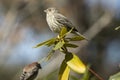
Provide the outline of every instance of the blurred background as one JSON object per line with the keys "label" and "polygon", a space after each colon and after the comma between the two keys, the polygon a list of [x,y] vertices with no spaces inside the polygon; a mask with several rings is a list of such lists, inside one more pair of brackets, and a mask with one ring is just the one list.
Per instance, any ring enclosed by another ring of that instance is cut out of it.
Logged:
{"label": "blurred background", "polygon": [[[116,27],[120,26],[120,0],[0,0],[0,80],[18,80],[24,66],[33,62],[41,60],[43,57],[47,56],[47,54],[50,49],[50,48],[44,46],[39,48],[33,48],[35,45],[46,40],[55,36],[56,36],[49,28],[46,22],[46,16],[43,10],[49,7],[55,7],[71,21],[75,24],[76,28],[89,39],[89,42],[81,41],[83,42],[77,42],[79,43],[79,47],[77,49],[73,50],[82,60],[85,64],[91,64],[92,69],[102,77],[106,80],[110,77],[109,76],[119,71],[120,57],[120,30],[115,31],[115,27]],[[57,80],[58,73],[59,69],[61,63],[64,58],[64,55],[60,54],[57,52],[55,52],[59,54],[54,54],[52,58],[47,62],[41,64],[43,68],[39,73],[38,80]],[[80,77],[80,75],[73,73],[74,76]]]}

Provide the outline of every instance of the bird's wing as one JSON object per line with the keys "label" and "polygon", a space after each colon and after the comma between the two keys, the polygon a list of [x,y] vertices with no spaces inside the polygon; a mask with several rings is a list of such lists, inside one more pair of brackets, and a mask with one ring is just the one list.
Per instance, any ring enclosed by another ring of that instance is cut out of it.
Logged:
{"label": "bird's wing", "polygon": [[[56,15],[54,16],[58,22],[64,25],[69,29],[70,29],[75,26],[66,18],[66,17],[61,14],[57,13],[58,14],[54,14]],[[75,31],[78,31],[75,29],[74,27]]]}
{"label": "bird's wing", "polygon": [[32,72],[28,74],[27,74],[25,78],[25,80],[33,80],[35,76],[36,75]]}

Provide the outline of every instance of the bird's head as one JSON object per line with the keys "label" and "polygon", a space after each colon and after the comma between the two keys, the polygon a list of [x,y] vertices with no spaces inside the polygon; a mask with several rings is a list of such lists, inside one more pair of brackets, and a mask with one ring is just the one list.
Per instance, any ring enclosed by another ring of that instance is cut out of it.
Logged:
{"label": "bird's head", "polygon": [[59,11],[55,8],[51,7],[52,8],[49,8],[45,10],[44,11],[44,12],[49,13],[57,13]]}

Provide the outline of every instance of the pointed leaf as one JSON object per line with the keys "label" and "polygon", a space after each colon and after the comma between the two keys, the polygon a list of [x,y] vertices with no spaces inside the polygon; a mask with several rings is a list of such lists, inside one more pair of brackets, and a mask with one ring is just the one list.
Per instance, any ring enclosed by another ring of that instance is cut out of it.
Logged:
{"label": "pointed leaf", "polygon": [[52,56],[55,51],[53,50],[51,50],[46,57],[46,61],[48,61]]}
{"label": "pointed leaf", "polygon": [[51,38],[53,39],[50,39],[41,43],[37,44],[34,48],[37,48],[41,46],[46,45],[51,46],[53,43],[54,45],[54,43],[56,39],[55,38]]}
{"label": "pointed leaf", "polygon": [[79,79],[75,76],[74,75],[70,75],[70,79],[75,80],[81,80]]}
{"label": "pointed leaf", "polygon": [[80,41],[86,39],[82,36],[75,36],[71,38],[69,38],[71,42],[72,41]]}
{"label": "pointed leaf", "polygon": [[68,35],[69,34],[73,31],[74,27],[72,27],[71,30],[70,30],[65,34]]}
{"label": "pointed leaf", "polygon": [[64,60],[61,65],[59,73],[59,78],[58,76],[59,79],[57,80],[68,80],[70,71],[70,69],[67,65],[65,61],[66,60]]}
{"label": "pointed leaf", "polygon": [[64,27],[62,27],[60,34],[60,36],[64,36],[67,32],[67,29]]}
{"label": "pointed leaf", "polygon": [[60,41],[55,45],[56,46],[52,49],[55,50],[60,49],[62,47],[64,47],[62,46],[66,43],[63,41],[64,40]]}
{"label": "pointed leaf", "polygon": [[86,69],[86,67],[83,63],[79,58],[79,57],[72,53],[68,53],[70,54],[66,54],[65,59],[67,63],[68,66],[74,71],[80,73],[85,73]]}
{"label": "pointed leaf", "polygon": [[46,44],[48,47],[54,44],[56,40],[54,37],[52,40],[51,38],[50,42],[49,40],[47,44],[46,42]]}
{"label": "pointed leaf", "polygon": [[110,76],[109,80],[120,80],[120,72],[119,72],[115,74],[111,76]]}
{"label": "pointed leaf", "polygon": [[74,48],[79,47],[77,45],[69,43],[65,43],[66,48],[67,47]]}
{"label": "pointed leaf", "polygon": [[119,30],[120,28],[120,26],[119,26],[115,28],[115,30]]}
{"label": "pointed leaf", "polygon": [[[61,37],[64,37],[69,34],[71,33],[74,28],[73,26],[71,29],[72,30],[66,31],[68,30],[64,27],[65,28],[63,32],[62,29],[60,34],[63,34],[59,36]],[[65,29],[66,29],[66,30],[65,31]]]}
{"label": "pointed leaf", "polygon": [[82,79],[83,80],[90,80],[90,72],[89,71],[90,65],[87,65],[87,67]]}

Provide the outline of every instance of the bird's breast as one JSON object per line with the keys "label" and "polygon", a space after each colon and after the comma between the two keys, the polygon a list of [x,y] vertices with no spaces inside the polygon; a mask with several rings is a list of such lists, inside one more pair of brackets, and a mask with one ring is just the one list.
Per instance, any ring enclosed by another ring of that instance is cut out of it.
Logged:
{"label": "bird's breast", "polygon": [[50,28],[53,32],[59,33],[61,29],[61,28],[63,25],[59,23],[53,15],[52,13],[51,15],[47,15],[47,22]]}

